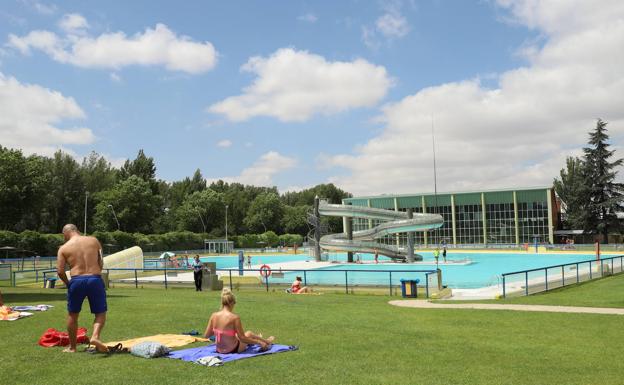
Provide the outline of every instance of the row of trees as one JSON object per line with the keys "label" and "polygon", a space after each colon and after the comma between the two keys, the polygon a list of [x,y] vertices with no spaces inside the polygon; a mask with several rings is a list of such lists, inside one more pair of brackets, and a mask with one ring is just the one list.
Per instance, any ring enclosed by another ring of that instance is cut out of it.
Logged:
{"label": "row of trees", "polygon": [[598,119],[595,129],[589,133],[588,147],[583,148],[583,157],[567,157],[566,162],[566,167],[560,171],[560,179],[554,179],[554,189],[565,205],[564,227],[583,230],[589,234],[598,234],[602,235],[603,242],[608,242],[608,233],[622,230],[616,214],[624,211],[623,202],[624,185],[616,181],[617,169],[622,165],[623,159],[613,159],[615,151],[609,149],[607,129],[607,122]]}
{"label": "row of trees", "polygon": [[[108,232],[96,231],[92,235],[98,238],[103,247],[105,255],[114,252],[137,245],[141,247],[144,252],[170,250],[170,251],[202,249],[205,235],[186,231],[155,234],[128,233],[120,231]],[[20,233],[8,231],[0,231],[0,245],[11,245],[20,251],[13,251],[6,250],[0,254],[0,259],[5,255],[30,256],[34,255],[47,256],[56,255],[58,249],[64,242],[63,236],[59,234],[43,234],[30,230],[26,230]],[[282,246],[286,247],[301,246],[303,241],[303,236],[296,234],[284,234],[278,235],[271,231],[260,234],[245,234],[234,236],[230,238],[236,248],[257,248]]]}
{"label": "row of trees", "polygon": [[[289,233],[304,235],[309,231],[306,216],[313,203],[314,196],[318,195],[336,203],[351,195],[330,184],[324,184],[299,192],[290,192],[280,195],[276,187],[260,187],[220,181],[208,185],[198,168],[192,176],[170,183],[156,178],[156,166],[153,159],[140,150],[135,160],[127,160],[121,168],[115,168],[103,157],[93,152],[79,163],[69,154],[59,151],[52,157],[34,155],[25,157],[20,150],[8,149],[0,146],[0,230],[19,232],[30,230],[46,233],[59,233],[64,223],[75,223],[82,229],[86,222],[88,232],[117,230],[129,233],[158,234],[176,231],[187,231],[206,234],[211,237],[221,237],[225,235],[226,214],[229,235],[272,231],[278,234]],[[340,218],[329,219],[331,228],[337,231],[342,230]]]}

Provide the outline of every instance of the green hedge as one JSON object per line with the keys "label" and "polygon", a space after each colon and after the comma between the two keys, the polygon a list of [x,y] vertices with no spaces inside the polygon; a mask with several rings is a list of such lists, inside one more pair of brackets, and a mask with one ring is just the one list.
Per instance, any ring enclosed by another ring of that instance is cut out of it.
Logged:
{"label": "green hedge", "polygon": [[272,231],[268,231],[262,234],[246,234],[233,237],[236,248],[254,248],[267,247],[288,246],[292,246],[296,244],[301,247],[304,238],[298,234],[283,234],[279,236]]}
{"label": "green hedge", "polygon": [[[203,242],[209,234],[199,234],[186,231],[147,235],[139,233],[128,233],[120,231],[108,232],[97,231],[90,235],[97,237],[104,249],[105,253],[110,253],[137,245],[141,247],[145,252],[151,251],[203,249]],[[16,233],[8,231],[0,231],[0,247],[10,246],[29,251],[33,253],[20,253],[19,256],[39,255],[44,256],[53,256],[57,254],[57,250],[64,242],[62,234],[43,234],[28,230],[21,233]],[[236,248],[251,248],[301,245],[303,241],[303,236],[296,234],[283,234],[279,236],[271,231],[261,234],[248,234],[230,237]],[[4,257],[4,253],[0,253],[0,258]],[[13,251],[8,255],[16,255]]]}

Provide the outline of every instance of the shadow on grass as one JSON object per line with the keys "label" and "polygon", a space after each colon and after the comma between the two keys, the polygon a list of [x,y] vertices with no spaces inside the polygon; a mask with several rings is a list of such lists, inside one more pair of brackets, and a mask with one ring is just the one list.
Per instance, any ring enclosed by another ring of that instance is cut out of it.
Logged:
{"label": "shadow on grass", "polygon": [[[7,304],[18,303],[24,303],[35,304],[44,303],[47,301],[67,301],[67,296],[65,291],[61,292],[54,292],[46,293],[48,292],[30,293],[3,293],[4,302]],[[127,297],[124,295],[113,295],[107,294],[107,298],[116,298]]]}

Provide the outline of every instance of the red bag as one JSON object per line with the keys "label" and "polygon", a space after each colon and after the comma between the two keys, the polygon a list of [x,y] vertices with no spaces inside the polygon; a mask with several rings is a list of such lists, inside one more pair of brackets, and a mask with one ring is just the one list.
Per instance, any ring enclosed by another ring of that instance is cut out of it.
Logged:
{"label": "red bag", "polygon": [[[40,338],[38,342],[39,345],[44,347],[63,346],[69,346],[69,337],[67,333],[59,331],[53,328],[49,328]],[[88,343],[89,339],[86,334],[88,329],[84,328],[79,328],[77,331],[77,343]]]}

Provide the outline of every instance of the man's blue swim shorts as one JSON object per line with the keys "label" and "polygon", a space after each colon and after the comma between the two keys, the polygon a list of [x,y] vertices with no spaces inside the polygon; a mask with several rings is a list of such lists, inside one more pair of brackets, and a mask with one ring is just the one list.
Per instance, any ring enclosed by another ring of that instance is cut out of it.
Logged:
{"label": "man's blue swim shorts", "polygon": [[107,307],[105,285],[103,280],[100,275],[84,275],[80,276],[71,277],[67,294],[68,296],[68,312],[73,313],[80,313],[84,299],[88,297],[91,313],[96,314],[107,312]]}

